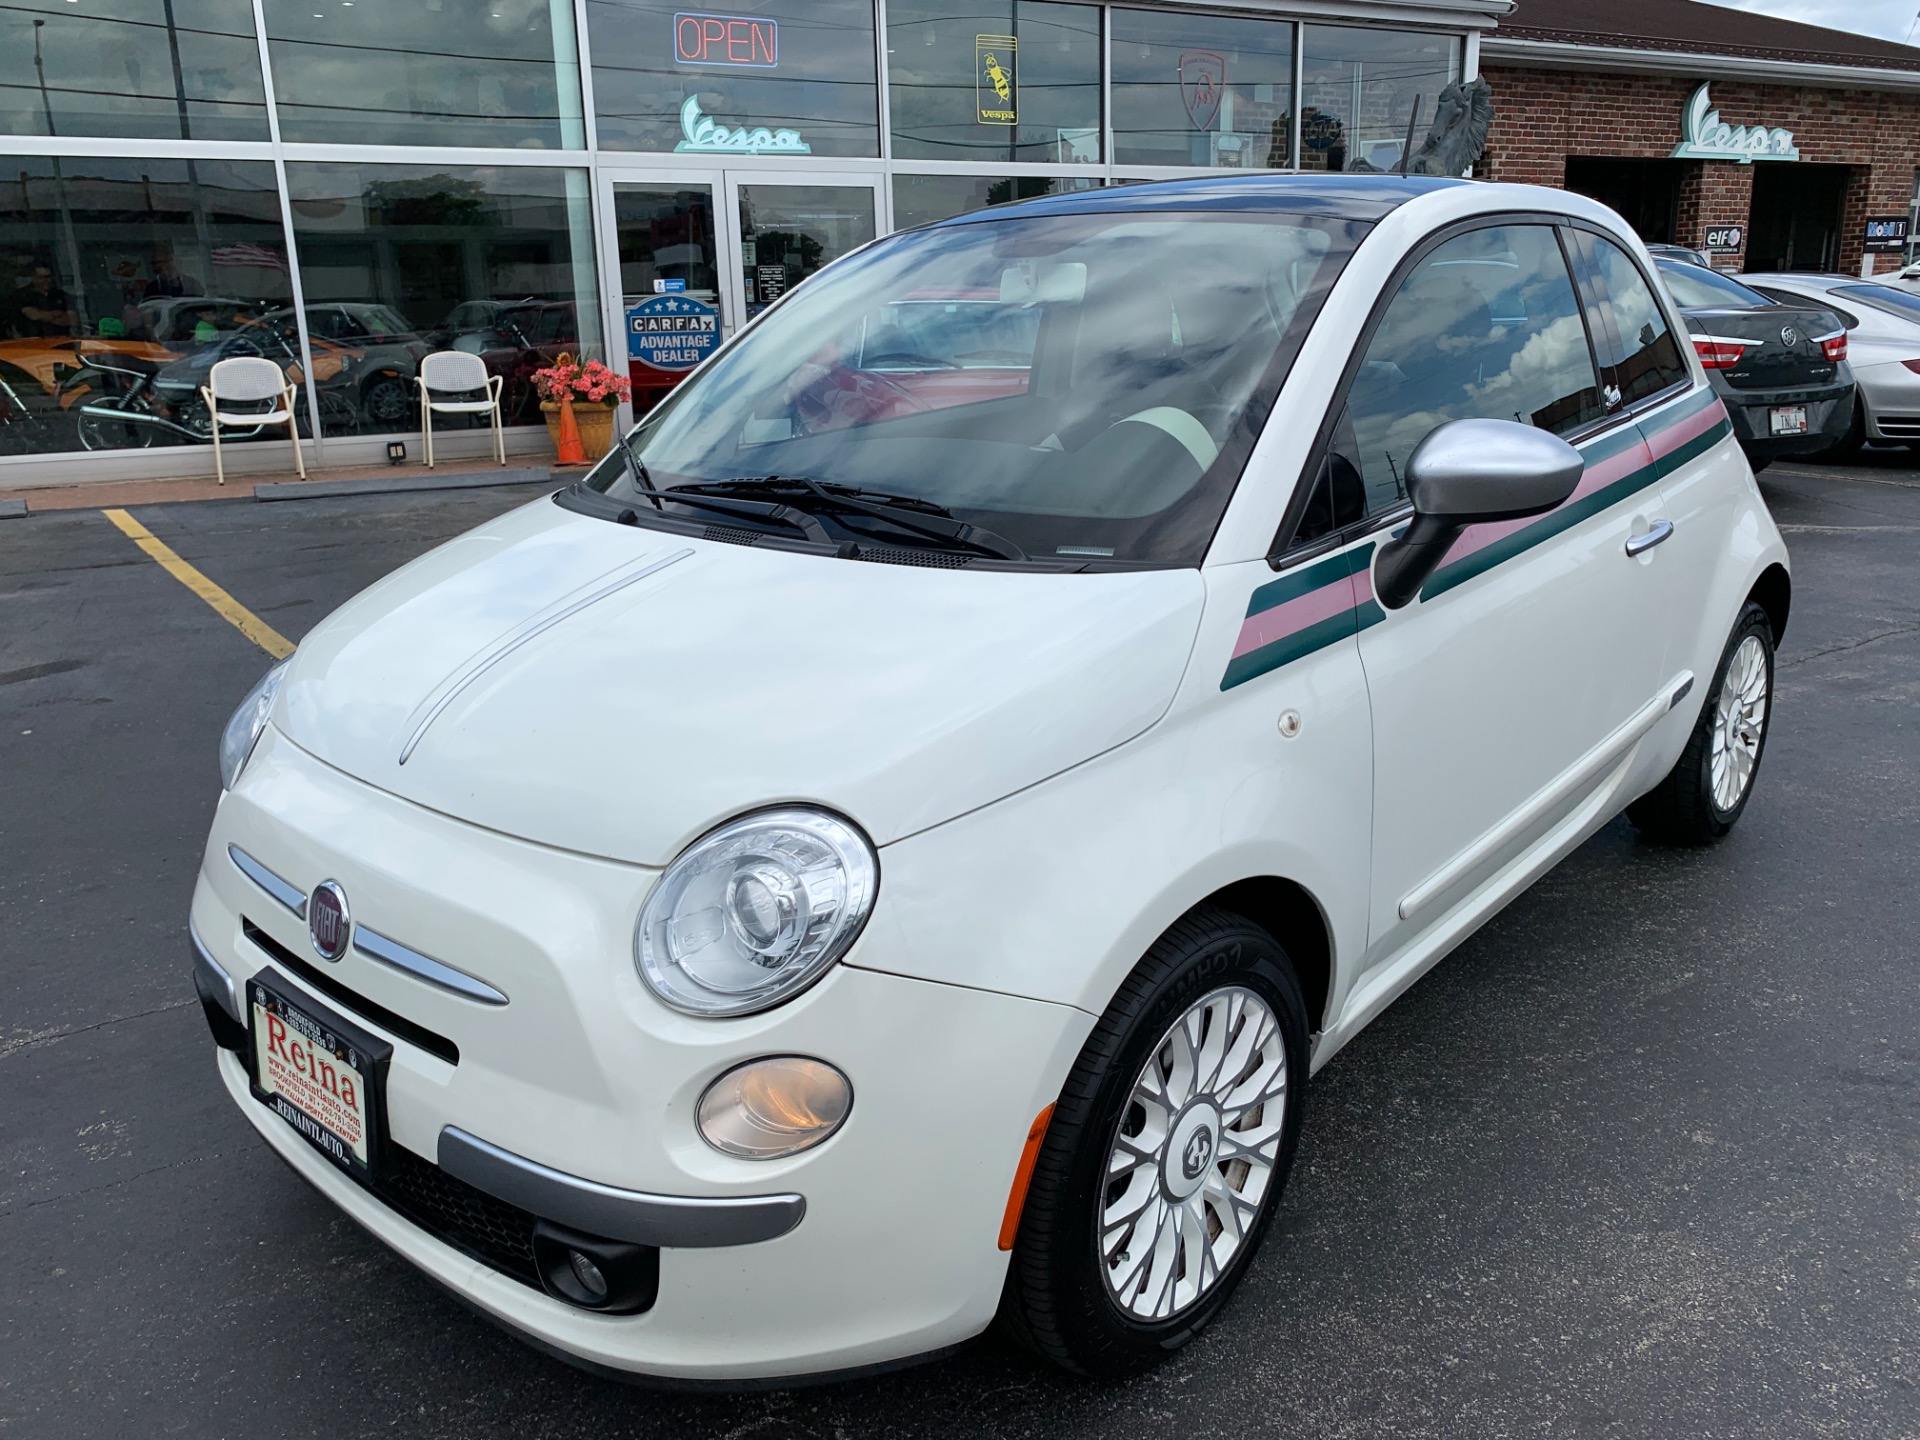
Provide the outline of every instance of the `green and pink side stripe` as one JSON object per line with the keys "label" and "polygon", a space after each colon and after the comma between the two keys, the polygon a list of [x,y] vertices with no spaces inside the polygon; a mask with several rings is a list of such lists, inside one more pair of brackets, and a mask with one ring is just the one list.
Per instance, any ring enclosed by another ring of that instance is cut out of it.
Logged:
{"label": "green and pink side stripe", "polygon": [[[1423,601],[1445,593],[1642,490],[1726,440],[1733,431],[1722,403],[1711,390],[1700,390],[1580,446],[1588,465],[1572,497],[1546,516],[1469,528],[1421,591]],[[1220,688],[1225,691],[1303,658],[1383,620],[1384,613],[1373,597],[1370,575],[1376,541],[1372,540],[1282,575],[1255,590]]]}

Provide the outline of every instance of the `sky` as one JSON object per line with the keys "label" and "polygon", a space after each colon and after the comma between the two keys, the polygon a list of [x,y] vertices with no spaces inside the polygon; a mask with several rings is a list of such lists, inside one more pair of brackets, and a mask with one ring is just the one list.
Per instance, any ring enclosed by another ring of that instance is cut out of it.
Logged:
{"label": "sky", "polygon": [[[1903,42],[1920,13],[1920,0],[1710,0],[1716,4]],[[1915,29],[1915,39],[1920,42],[1920,29]]]}

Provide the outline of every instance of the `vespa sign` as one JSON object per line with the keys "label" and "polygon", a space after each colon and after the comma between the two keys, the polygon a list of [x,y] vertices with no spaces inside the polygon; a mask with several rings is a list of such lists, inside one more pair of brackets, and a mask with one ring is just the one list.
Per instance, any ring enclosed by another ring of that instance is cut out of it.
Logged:
{"label": "vespa sign", "polygon": [[1796,161],[1801,157],[1792,131],[1764,126],[1732,126],[1723,122],[1717,109],[1712,109],[1709,83],[1702,82],[1693,93],[1683,110],[1682,139],[1672,152],[1672,158],[1750,163],[1757,160]]}

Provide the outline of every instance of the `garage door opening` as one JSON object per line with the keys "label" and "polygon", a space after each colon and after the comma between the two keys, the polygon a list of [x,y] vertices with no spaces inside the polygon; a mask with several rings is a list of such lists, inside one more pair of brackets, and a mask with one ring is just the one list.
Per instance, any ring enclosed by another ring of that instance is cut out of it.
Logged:
{"label": "garage door opening", "polygon": [[1745,268],[1752,271],[1835,271],[1839,269],[1843,209],[1852,170],[1848,166],[1792,163],[1755,164]]}
{"label": "garage door opening", "polygon": [[1584,157],[1568,157],[1566,164],[1566,188],[1607,205],[1622,215],[1646,243],[1671,243],[1676,237],[1681,182],[1685,162],[1669,160],[1638,160]]}

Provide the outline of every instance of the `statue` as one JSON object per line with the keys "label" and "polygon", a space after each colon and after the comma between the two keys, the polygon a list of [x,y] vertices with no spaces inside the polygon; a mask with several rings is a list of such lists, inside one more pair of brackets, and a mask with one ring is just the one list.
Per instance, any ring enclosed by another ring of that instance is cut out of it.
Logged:
{"label": "statue", "polygon": [[[1397,173],[1459,177],[1483,155],[1493,119],[1492,89],[1483,77],[1468,83],[1452,82],[1441,92],[1433,122],[1423,145],[1396,168]],[[1356,159],[1347,166],[1348,172],[1383,173],[1364,159]]]}

